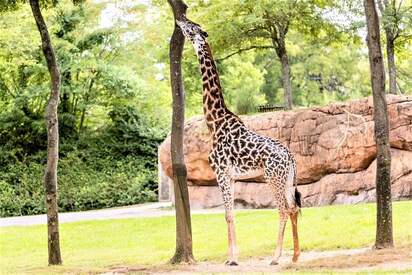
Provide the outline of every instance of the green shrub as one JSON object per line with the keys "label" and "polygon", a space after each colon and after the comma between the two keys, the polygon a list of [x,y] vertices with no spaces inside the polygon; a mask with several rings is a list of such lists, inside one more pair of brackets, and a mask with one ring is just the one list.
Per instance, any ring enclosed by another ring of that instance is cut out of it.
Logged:
{"label": "green shrub", "polygon": [[[128,157],[121,161],[113,161],[109,159],[98,159],[82,160],[74,151],[59,161],[58,178],[59,207],[61,211],[76,211],[128,205],[156,200],[156,190],[151,187],[157,186],[155,170],[148,170],[136,159]],[[8,216],[29,215],[45,213],[43,178],[43,171],[44,165],[37,163],[26,164],[19,162],[8,167],[7,171],[0,176],[0,213],[1,217]]]}
{"label": "green shrub", "polygon": [[[74,123],[71,117],[67,115],[61,115],[62,121],[61,126],[60,158],[58,168],[58,185],[59,205],[60,211],[75,211],[127,205],[141,203],[155,200],[157,195],[157,146],[163,138],[157,129],[150,128],[144,118],[132,107],[117,106],[113,108],[109,115],[111,123],[105,127],[93,132],[89,131],[80,136],[74,129]],[[29,118],[19,119],[14,123],[8,114],[1,114],[0,121],[6,122],[0,126],[0,140],[5,141],[0,146],[0,181],[0,216],[7,216],[28,215],[45,213],[44,191],[43,182],[44,167],[46,163],[46,152],[44,148],[28,149],[22,144],[28,140],[32,145],[45,138],[42,131],[34,132],[30,130],[31,123]],[[19,141],[19,133],[25,133],[23,137],[25,141]],[[25,130],[16,130],[21,125]],[[25,123],[19,125],[21,119]],[[41,138],[35,136],[39,133]]]}
{"label": "green shrub", "polygon": [[[67,210],[84,210],[108,207],[127,205],[156,200],[156,190],[147,189],[147,183],[156,178],[155,171],[148,171],[139,163],[131,158],[127,158],[123,161],[114,162],[110,159],[105,159],[96,161],[90,166],[88,162],[83,162],[78,156],[71,154],[65,159],[61,161],[59,171],[59,203],[62,209]],[[134,163],[134,165],[129,164]]]}
{"label": "green shrub", "polygon": [[0,215],[3,216],[9,216],[19,212],[20,208],[20,204],[16,199],[16,195],[15,191],[9,184],[4,181],[0,180],[0,204],[1,206],[0,211]]}
{"label": "green shrub", "polygon": [[10,165],[8,170],[0,175],[1,190],[0,191],[0,215],[3,216],[30,215],[35,214],[44,213],[44,194],[42,182],[42,177],[43,169],[41,165],[34,163],[28,165],[18,162],[14,165]]}

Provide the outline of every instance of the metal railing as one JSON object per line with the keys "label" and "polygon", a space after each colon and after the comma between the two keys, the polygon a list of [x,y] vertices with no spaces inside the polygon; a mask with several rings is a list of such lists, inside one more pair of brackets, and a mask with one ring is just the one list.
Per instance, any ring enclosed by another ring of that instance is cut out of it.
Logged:
{"label": "metal railing", "polygon": [[260,112],[267,112],[280,111],[285,110],[287,109],[283,106],[279,106],[268,104],[264,105],[259,105],[257,109],[259,113]]}

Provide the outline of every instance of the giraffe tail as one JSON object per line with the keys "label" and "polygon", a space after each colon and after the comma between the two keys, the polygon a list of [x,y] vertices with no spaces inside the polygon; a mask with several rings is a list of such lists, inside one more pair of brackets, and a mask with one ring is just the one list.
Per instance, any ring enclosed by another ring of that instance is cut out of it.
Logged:
{"label": "giraffe tail", "polygon": [[292,209],[301,208],[301,194],[298,190],[297,188],[296,175],[296,170],[293,165],[290,170],[287,178],[286,189],[286,200],[289,208]]}
{"label": "giraffe tail", "polygon": [[296,204],[300,209],[302,205],[301,202],[301,194],[297,189],[296,187],[295,189],[295,200]]}

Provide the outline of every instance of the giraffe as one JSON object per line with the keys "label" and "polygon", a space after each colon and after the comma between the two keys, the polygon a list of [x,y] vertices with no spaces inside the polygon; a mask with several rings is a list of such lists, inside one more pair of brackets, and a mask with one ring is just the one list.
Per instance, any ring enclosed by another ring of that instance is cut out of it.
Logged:
{"label": "giraffe", "polygon": [[289,150],[277,140],[262,136],[248,129],[238,116],[234,114],[226,107],[217,70],[207,38],[208,34],[197,24],[183,17],[176,22],[186,38],[191,41],[195,50],[200,64],[203,86],[203,108],[206,124],[212,136],[212,148],[209,154],[209,163],[216,176],[218,185],[222,194],[225,210],[225,216],[228,232],[228,259],[225,263],[229,265],[237,265],[237,251],[233,207],[234,209],[234,182],[241,177],[254,175],[263,173],[265,181],[269,184],[279,211],[279,224],[278,239],[273,259],[271,264],[277,264],[282,252],[283,237],[288,215],[291,220],[294,245],[294,253],[292,261],[296,262],[300,254],[298,238],[297,220],[301,205],[300,194],[297,190],[296,177],[296,164],[293,156]]}

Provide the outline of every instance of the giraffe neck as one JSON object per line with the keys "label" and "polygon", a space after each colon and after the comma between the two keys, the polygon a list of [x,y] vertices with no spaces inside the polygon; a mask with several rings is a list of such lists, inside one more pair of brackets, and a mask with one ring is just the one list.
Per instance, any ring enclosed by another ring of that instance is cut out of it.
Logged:
{"label": "giraffe neck", "polygon": [[219,77],[215,63],[212,56],[211,49],[206,41],[201,50],[197,50],[197,54],[200,65],[201,72],[202,76],[203,88],[203,110],[206,122],[210,132],[215,133],[218,128],[223,122],[231,117],[236,117],[236,121],[238,118],[229,110],[228,110],[225,104],[222,90]]}

